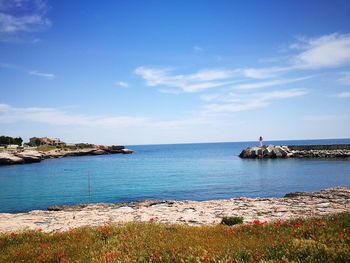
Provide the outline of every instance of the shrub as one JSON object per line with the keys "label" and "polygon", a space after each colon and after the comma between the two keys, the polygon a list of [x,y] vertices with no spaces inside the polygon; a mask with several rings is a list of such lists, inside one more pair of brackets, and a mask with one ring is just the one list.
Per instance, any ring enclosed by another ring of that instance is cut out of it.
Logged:
{"label": "shrub", "polygon": [[243,222],[243,217],[239,217],[235,216],[236,217],[223,217],[221,223],[222,224],[230,226],[238,224],[242,224]]}

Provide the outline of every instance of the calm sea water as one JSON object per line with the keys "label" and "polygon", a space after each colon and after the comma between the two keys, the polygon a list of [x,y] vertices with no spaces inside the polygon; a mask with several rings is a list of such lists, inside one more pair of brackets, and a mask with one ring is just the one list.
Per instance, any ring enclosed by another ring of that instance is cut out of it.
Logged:
{"label": "calm sea water", "polygon": [[[41,163],[0,167],[0,212],[14,212],[27,211],[35,209],[46,209],[49,205],[60,204],[73,204],[91,202],[124,202],[148,199],[205,200],[245,196],[252,197],[280,197],[289,192],[318,190],[324,188],[338,186],[350,187],[350,159],[295,159],[253,160],[241,159],[237,156],[243,148],[258,144],[250,142],[241,143],[221,143],[129,146],[136,152],[131,155],[115,155],[72,157],[46,160]],[[334,140],[290,141],[270,142],[274,145],[350,143],[350,139]]]}

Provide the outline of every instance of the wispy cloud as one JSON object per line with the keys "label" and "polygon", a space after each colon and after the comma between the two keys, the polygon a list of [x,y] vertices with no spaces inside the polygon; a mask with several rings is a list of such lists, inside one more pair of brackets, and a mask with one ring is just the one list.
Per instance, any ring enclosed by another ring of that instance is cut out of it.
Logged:
{"label": "wispy cloud", "polygon": [[309,76],[305,77],[288,79],[276,79],[267,81],[239,84],[232,87],[234,89],[255,89],[268,87],[281,85],[298,82],[301,81],[308,79],[309,79],[313,76]]}
{"label": "wispy cloud", "polygon": [[46,73],[36,70],[30,70],[18,65],[8,63],[0,62],[0,68],[1,68],[18,71],[23,73],[27,73],[27,74],[39,77],[50,80],[56,77],[56,75],[52,73]]}
{"label": "wispy cloud", "polygon": [[193,93],[217,87],[222,87],[234,83],[232,79],[236,74],[237,76],[237,71],[227,70],[214,69],[208,70],[203,70],[190,74],[172,74],[173,70],[166,68],[158,68],[138,67],[135,71],[135,73],[143,78],[148,86],[161,86],[169,88],[167,89],[162,89],[163,92],[172,92],[176,93],[183,92]]}
{"label": "wispy cloud", "polygon": [[35,32],[44,30],[51,26],[51,21],[48,19],[47,14],[48,8],[46,4],[43,0],[18,0],[14,1],[10,0],[1,0],[0,5],[0,40],[5,41],[11,41],[17,40],[26,33],[31,32]]}
{"label": "wispy cloud", "polygon": [[299,39],[299,41],[291,46],[291,48],[301,52],[297,53],[292,59],[292,62],[296,68],[303,69],[319,69],[324,68],[337,67],[348,64],[350,63],[350,34],[343,34],[333,33],[335,34],[324,35],[320,37],[316,38],[308,38],[304,37]]}
{"label": "wispy cloud", "polygon": [[336,94],[336,97],[341,98],[350,98],[350,92],[343,92]]}
{"label": "wispy cloud", "polygon": [[31,71],[29,71],[28,74],[35,76],[41,77],[46,79],[50,79],[48,80],[55,78],[55,75],[51,73],[44,73],[39,71],[33,70]]}
{"label": "wispy cloud", "polygon": [[340,73],[341,77],[338,80],[339,83],[345,85],[350,85],[350,72],[342,72]]}
{"label": "wispy cloud", "polygon": [[226,113],[239,112],[251,110],[264,107],[272,103],[273,101],[306,95],[308,91],[304,89],[290,89],[286,90],[278,90],[269,92],[248,94],[241,94],[231,93],[222,97],[218,97],[218,102],[207,105],[204,108],[204,112],[209,113]]}
{"label": "wispy cloud", "polygon": [[201,47],[199,46],[194,46],[193,49],[194,52],[201,52],[205,50]]}
{"label": "wispy cloud", "polygon": [[93,127],[91,126],[112,127],[125,127],[141,125],[146,123],[147,119],[142,117],[124,116],[98,116],[79,114],[73,114],[62,109],[54,108],[32,107],[13,107],[7,104],[0,104],[0,123],[8,123],[23,122],[25,121],[30,122],[41,123],[58,126],[86,126]]}
{"label": "wispy cloud", "polygon": [[129,87],[129,84],[127,82],[121,81],[117,81],[119,82],[115,82],[114,85],[118,87],[125,88]]}

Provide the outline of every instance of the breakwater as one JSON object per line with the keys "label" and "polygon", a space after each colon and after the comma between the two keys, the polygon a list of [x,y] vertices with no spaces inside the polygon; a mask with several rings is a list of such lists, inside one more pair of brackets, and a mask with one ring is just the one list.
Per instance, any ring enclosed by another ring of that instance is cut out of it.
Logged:
{"label": "breakwater", "polygon": [[321,150],[350,150],[350,144],[332,144],[328,145],[322,144],[324,145],[290,145],[287,147],[291,150],[300,151]]}
{"label": "breakwater", "polygon": [[280,146],[268,145],[270,146],[253,147],[249,147],[245,149],[238,155],[242,158],[248,158],[252,159],[259,158],[350,158],[350,144],[334,144],[332,145],[300,145]]}

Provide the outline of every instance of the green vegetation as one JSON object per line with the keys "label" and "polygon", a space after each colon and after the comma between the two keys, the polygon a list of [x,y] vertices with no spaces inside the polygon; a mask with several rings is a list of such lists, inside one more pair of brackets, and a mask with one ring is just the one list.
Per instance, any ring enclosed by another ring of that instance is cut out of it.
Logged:
{"label": "green vegetation", "polygon": [[94,146],[93,144],[79,143],[80,144],[68,145],[64,144],[52,146],[50,145],[39,145],[37,148],[38,151],[42,151],[45,152],[53,150],[61,150],[65,151],[82,149],[93,148]]}
{"label": "green vegetation", "polygon": [[21,137],[17,137],[15,138],[8,136],[0,136],[0,145],[17,145],[21,146],[23,141]]}
{"label": "green vegetation", "polygon": [[230,226],[238,224],[242,224],[243,222],[243,217],[225,217],[223,218],[222,219],[221,224],[227,225]]}
{"label": "green vegetation", "polygon": [[45,152],[53,150],[60,149],[58,146],[42,145],[41,145],[37,147],[37,150],[40,151]]}
{"label": "green vegetation", "polygon": [[349,262],[350,256],[350,212],[327,217],[304,220],[300,219],[286,222],[277,221],[269,224],[258,221],[248,224],[231,227],[222,225],[195,227],[180,225],[169,225],[153,223],[129,223],[119,226],[114,225],[78,228],[65,232],[44,233],[39,230],[4,234],[0,235],[0,262],[343,262]]}
{"label": "green vegetation", "polygon": [[40,146],[42,144],[41,139],[36,137],[32,137],[28,143],[26,143],[27,145],[33,147]]}

